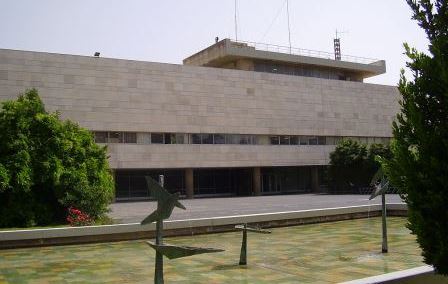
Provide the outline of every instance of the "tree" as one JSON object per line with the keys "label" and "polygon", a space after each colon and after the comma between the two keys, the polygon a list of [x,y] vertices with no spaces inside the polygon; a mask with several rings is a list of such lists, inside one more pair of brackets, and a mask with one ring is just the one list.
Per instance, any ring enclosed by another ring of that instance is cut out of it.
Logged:
{"label": "tree", "polygon": [[366,145],[350,139],[344,139],[337,145],[335,149],[330,155],[330,162],[329,175],[334,188],[337,191],[343,191],[347,192],[357,188],[369,187],[371,179],[378,170],[380,166],[380,163],[376,161],[376,157],[379,156],[385,158],[390,156],[390,150],[388,145],[376,144]]}
{"label": "tree", "polygon": [[105,147],[101,147],[95,144],[91,133],[87,130],[70,121],[60,121],[58,113],[48,113],[36,90],[32,88],[16,100],[3,102],[0,111],[0,227],[45,225],[64,222],[68,207],[77,207],[94,219],[100,217],[108,210],[108,206],[112,199],[114,190],[112,177],[108,165]]}
{"label": "tree", "polygon": [[410,61],[406,64],[412,73],[413,81],[408,81],[402,71],[399,87],[401,95],[401,111],[393,125],[394,138],[391,148],[394,157],[384,161],[383,165],[386,173],[394,186],[399,189],[401,194],[408,206],[408,226],[412,233],[416,235],[418,243],[422,249],[425,262],[434,266],[437,272],[448,275],[448,139],[448,12],[447,1],[438,0],[434,1],[426,0],[418,1],[406,0],[413,12],[413,17],[425,31],[430,42],[429,49],[430,55],[419,52],[405,44],[406,54]]}

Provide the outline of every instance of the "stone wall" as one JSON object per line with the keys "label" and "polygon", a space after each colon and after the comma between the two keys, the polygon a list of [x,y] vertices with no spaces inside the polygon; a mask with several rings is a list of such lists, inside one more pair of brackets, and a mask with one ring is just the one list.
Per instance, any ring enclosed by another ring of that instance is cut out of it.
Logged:
{"label": "stone wall", "polygon": [[[0,100],[13,99],[27,88],[36,87],[49,110],[59,110],[63,118],[69,118],[92,130],[197,133],[229,133],[252,134],[354,136],[391,137],[391,122],[398,110],[398,92],[396,87],[344,81],[202,67],[69,55],[54,54],[0,49]],[[326,164],[331,146],[299,146],[203,145],[110,145],[112,167],[182,167],[192,162],[199,167]]]}

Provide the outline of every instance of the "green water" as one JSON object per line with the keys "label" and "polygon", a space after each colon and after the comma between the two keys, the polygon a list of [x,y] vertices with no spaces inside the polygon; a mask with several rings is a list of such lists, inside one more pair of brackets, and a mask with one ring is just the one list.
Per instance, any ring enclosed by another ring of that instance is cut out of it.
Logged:
{"label": "green water", "polygon": [[[388,217],[389,254],[381,254],[381,218],[360,219],[355,220],[272,229],[272,234],[264,234],[248,233],[248,264],[245,268],[238,266],[242,232],[236,232],[185,237],[166,238],[166,243],[185,245],[212,247],[226,249],[223,253],[206,254],[172,260],[165,259],[165,283],[336,283],[415,267],[423,265],[419,249],[414,237],[405,226],[405,218]],[[143,241],[128,241],[124,242],[7,250],[0,250],[0,283],[153,283],[154,251]]]}

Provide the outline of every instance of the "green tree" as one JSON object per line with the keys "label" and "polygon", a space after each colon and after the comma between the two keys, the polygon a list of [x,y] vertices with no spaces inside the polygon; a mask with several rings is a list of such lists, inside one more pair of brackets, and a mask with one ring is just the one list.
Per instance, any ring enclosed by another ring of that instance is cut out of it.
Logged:
{"label": "green tree", "polygon": [[398,88],[401,94],[401,111],[393,125],[394,140],[391,147],[393,155],[391,159],[384,161],[384,170],[395,187],[399,189],[408,206],[408,225],[412,233],[416,235],[426,263],[432,264],[439,273],[448,274],[448,139],[448,12],[447,1],[431,1],[427,0],[417,1],[406,0],[413,12],[413,17],[425,31],[430,43],[429,48],[430,56],[410,48],[405,44],[406,55],[411,59],[406,65],[412,73],[413,81],[407,81],[403,70]]}
{"label": "green tree", "polygon": [[66,214],[66,209],[71,206],[77,207],[95,219],[102,216],[108,209],[109,204],[113,197],[113,181],[108,165],[106,149],[95,144],[91,133],[87,130],[70,121],[60,121],[58,113],[46,113],[44,105],[38,95],[37,90],[33,89],[22,95],[16,100],[3,102],[0,111],[0,227],[45,225],[64,222]]}
{"label": "green tree", "polygon": [[363,180],[365,180],[365,170],[368,151],[366,145],[360,143],[354,140],[344,139],[337,145],[335,149],[330,155],[330,167],[329,171],[331,182],[332,180],[333,186],[338,191],[348,191],[358,187],[362,187],[365,186]]}
{"label": "green tree", "polygon": [[330,155],[330,163],[329,174],[332,185],[335,190],[341,192],[348,192],[361,187],[368,187],[373,176],[376,173],[380,166],[379,162],[376,161],[376,156],[385,157],[390,157],[390,150],[388,145],[376,144],[372,144],[369,146],[350,139],[344,139],[337,145],[335,149]]}

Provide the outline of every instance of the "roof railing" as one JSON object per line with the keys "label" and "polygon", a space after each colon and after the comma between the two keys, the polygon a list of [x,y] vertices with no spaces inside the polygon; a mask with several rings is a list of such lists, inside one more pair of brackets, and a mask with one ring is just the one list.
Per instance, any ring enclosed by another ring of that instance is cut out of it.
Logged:
{"label": "roof railing", "polygon": [[[252,48],[256,50],[266,51],[273,52],[296,55],[321,58],[332,60],[336,60],[334,53],[293,47],[283,46],[273,44],[261,43],[246,41],[236,40],[230,39],[232,47],[243,48]],[[341,54],[341,61],[356,63],[376,65],[380,66],[384,64],[382,60],[371,58],[361,57]]]}

